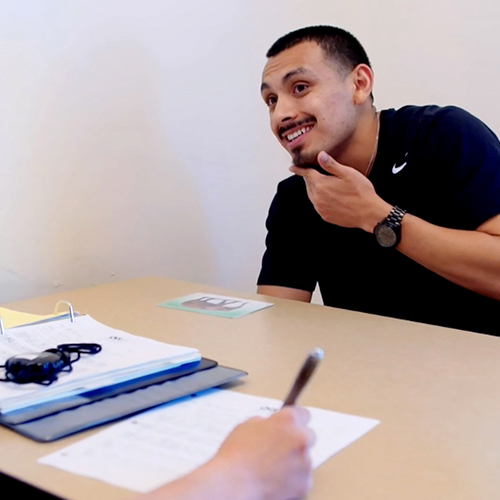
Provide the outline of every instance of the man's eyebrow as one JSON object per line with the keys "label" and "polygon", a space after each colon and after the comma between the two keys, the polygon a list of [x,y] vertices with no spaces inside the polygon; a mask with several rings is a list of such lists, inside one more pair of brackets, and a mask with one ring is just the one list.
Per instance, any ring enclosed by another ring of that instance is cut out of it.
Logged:
{"label": "man's eyebrow", "polygon": [[298,74],[302,74],[307,72],[308,71],[304,68],[300,67],[298,68],[293,70],[287,73],[282,79],[282,83],[286,83],[289,79],[297,75]]}
{"label": "man's eyebrow", "polygon": [[[305,68],[300,67],[290,71],[283,76],[282,81],[283,85],[285,83],[291,78],[299,74],[303,74],[308,72]],[[270,87],[267,83],[263,82],[260,89],[262,94],[263,90],[268,90]]]}

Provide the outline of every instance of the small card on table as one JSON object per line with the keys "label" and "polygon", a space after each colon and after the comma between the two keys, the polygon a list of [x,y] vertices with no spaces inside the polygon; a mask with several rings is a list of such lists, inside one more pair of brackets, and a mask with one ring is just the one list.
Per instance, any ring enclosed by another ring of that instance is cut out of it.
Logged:
{"label": "small card on table", "polygon": [[177,298],[158,304],[159,306],[164,307],[181,310],[217,316],[229,318],[238,318],[256,311],[273,306],[273,303],[251,300],[213,294],[201,293],[195,293],[193,294]]}

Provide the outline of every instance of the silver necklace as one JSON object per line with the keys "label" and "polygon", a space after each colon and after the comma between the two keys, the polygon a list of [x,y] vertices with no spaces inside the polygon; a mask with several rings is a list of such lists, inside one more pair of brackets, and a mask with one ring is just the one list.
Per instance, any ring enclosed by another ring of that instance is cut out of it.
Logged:
{"label": "silver necklace", "polygon": [[368,178],[373,166],[377,152],[378,148],[379,137],[380,127],[380,113],[376,111],[377,128],[375,142],[369,163],[365,173],[365,176]]}

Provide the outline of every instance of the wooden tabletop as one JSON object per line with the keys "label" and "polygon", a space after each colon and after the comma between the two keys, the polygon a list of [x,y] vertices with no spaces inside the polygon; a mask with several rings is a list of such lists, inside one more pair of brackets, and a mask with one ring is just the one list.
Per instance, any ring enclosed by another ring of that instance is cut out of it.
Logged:
{"label": "wooden tabletop", "polygon": [[[315,346],[323,348],[325,355],[322,365],[301,398],[300,404],[379,419],[380,425],[318,468],[314,474],[315,485],[308,498],[312,500],[475,500],[500,498],[500,338],[284,300],[270,299],[276,306],[236,319],[228,319],[156,307],[159,302],[195,292],[208,292],[265,300],[260,296],[225,290],[209,286],[157,278],[143,278],[69,292],[8,304],[11,308],[41,314],[52,312],[56,300],[67,299],[75,308],[110,326],[171,343],[197,347],[204,357],[215,359],[221,364],[245,370],[250,374],[233,391],[283,399],[306,353]],[[37,464],[37,458],[92,434],[94,430],[52,443],[37,443],[0,427],[0,471],[64,498],[79,500],[108,500],[133,498],[133,492]]]}

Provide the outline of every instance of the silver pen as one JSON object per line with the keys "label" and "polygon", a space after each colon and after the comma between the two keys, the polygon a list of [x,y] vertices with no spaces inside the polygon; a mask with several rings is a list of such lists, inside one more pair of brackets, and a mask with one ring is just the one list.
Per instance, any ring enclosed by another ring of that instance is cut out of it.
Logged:
{"label": "silver pen", "polygon": [[308,355],[298,374],[290,391],[284,401],[283,406],[294,405],[296,402],[300,394],[310,379],[320,361],[323,357],[323,350],[320,348],[316,348],[311,350]]}

